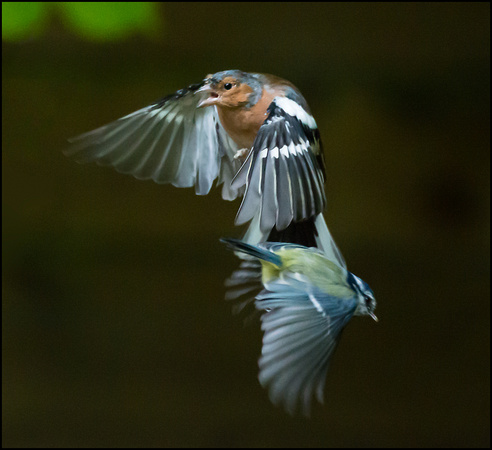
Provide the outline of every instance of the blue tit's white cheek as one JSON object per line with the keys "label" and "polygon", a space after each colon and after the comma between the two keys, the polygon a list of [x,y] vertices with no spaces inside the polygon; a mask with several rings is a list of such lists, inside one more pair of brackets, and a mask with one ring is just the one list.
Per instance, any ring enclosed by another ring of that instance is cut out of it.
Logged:
{"label": "blue tit's white cheek", "polygon": [[317,128],[316,122],[312,116],[300,105],[296,102],[285,97],[277,97],[275,100],[276,104],[284,110],[288,114],[296,118],[304,124],[308,126],[313,129]]}

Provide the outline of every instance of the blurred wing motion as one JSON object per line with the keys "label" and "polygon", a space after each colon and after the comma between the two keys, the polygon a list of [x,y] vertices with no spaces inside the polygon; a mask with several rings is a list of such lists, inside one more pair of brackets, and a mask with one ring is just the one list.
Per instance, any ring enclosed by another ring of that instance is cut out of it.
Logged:
{"label": "blurred wing motion", "polygon": [[237,189],[245,184],[246,190],[236,218],[236,224],[243,224],[259,213],[259,227],[262,232],[269,232],[275,225],[278,231],[287,228],[292,221],[298,222],[314,217],[323,211],[326,201],[324,190],[324,166],[319,135],[315,120],[296,102],[285,97],[276,97],[267,109],[268,117],[260,128],[248,157],[232,182],[232,187]]}
{"label": "blurred wing motion", "polygon": [[[279,231],[274,229],[269,233],[263,233],[258,229],[259,214],[256,214],[242,240],[247,243],[253,245],[267,241],[273,242],[294,243],[309,247],[318,248],[325,258],[334,263],[342,269],[347,270],[346,263],[328,228],[323,215],[319,214],[316,218],[297,223],[293,222],[285,230]],[[242,261],[239,266],[225,282],[226,290],[226,300],[231,301],[233,314],[245,314],[245,321],[248,321],[254,317],[254,309],[250,307],[254,302],[256,296],[262,289],[261,273],[262,269],[261,264],[256,258],[244,253],[236,254]],[[265,244],[269,249],[272,244]]]}
{"label": "blurred wing motion", "polygon": [[197,194],[204,195],[209,192],[214,180],[219,176],[218,183],[224,183],[222,194],[225,199],[232,200],[242,193],[242,189],[231,189],[230,182],[239,168],[239,162],[233,159],[237,147],[222,127],[215,107],[196,108],[202,96],[194,93],[205,83],[203,82],[181,90],[157,102],[102,127],[79,136],[70,140],[72,145],[64,153],[80,163],[96,162],[100,165],[111,166],[121,173],[130,174],[139,179],[146,180],[150,179],[158,183],[170,183],[177,187],[190,187],[194,185]]}
{"label": "blurred wing motion", "polygon": [[[340,339],[342,331],[357,309],[358,301],[346,280],[347,271],[335,262],[327,259],[321,250],[288,243],[276,243],[266,242],[254,245],[235,239],[221,239],[239,256],[243,253],[262,262],[263,269],[261,282],[264,288],[255,298],[255,309],[261,313],[261,327],[264,333],[262,351],[259,361],[259,379],[262,386],[268,389],[271,401],[277,405],[281,405],[292,415],[299,407],[304,415],[309,415],[313,396],[322,404],[326,373],[332,356]],[[236,273],[238,277],[258,282],[244,264]]]}
{"label": "blurred wing motion", "polygon": [[324,293],[297,277],[289,280],[278,280],[267,284],[266,289],[257,296],[256,308],[265,311],[261,317],[262,328],[264,332],[262,352],[259,362],[260,371],[259,379],[262,386],[268,388],[270,400],[276,405],[282,405],[290,414],[294,414],[299,406],[304,415],[309,415],[313,394],[322,403],[326,374],[330,360],[338,344],[343,328],[347,325],[357,306],[355,298],[337,298]]}

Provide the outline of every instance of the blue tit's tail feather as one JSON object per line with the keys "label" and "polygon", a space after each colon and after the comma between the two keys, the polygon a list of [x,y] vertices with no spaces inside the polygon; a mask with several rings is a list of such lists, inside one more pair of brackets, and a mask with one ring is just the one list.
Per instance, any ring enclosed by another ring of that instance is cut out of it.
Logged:
{"label": "blue tit's tail feather", "polygon": [[230,246],[233,250],[241,252],[252,256],[257,258],[274,264],[280,267],[282,264],[281,258],[273,252],[262,247],[249,244],[237,239],[229,238],[221,238],[220,240]]}

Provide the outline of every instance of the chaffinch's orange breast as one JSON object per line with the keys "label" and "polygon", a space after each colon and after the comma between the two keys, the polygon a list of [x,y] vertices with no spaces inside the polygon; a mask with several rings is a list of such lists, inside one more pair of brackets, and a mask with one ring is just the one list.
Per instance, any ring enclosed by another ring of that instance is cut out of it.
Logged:
{"label": "chaffinch's orange breast", "polygon": [[218,104],[217,107],[220,120],[222,125],[226,131],[234,141],[240,148],[251,148],[259,129],[267,117],[267,109],[275,96],[275,92],[270,92],[263,90],[261,98],[256,104],[249,108],[242,106],[233,108],[224,106]]}

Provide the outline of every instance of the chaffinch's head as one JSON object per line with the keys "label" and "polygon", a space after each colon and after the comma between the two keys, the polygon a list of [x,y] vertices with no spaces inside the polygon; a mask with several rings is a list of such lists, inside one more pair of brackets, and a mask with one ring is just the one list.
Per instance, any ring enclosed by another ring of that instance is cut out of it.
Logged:
{"label": "chaffinch's head", "polygon": [[260,81],[252,74],[236,70],[228,70],[208,75],[205,79],[205,84],[194,93],[204,95],[204,98],[199,102],[198,107],[204,107],[214,105],[230,108],[253,106],[260,99],[262,92],[262,86]]}

